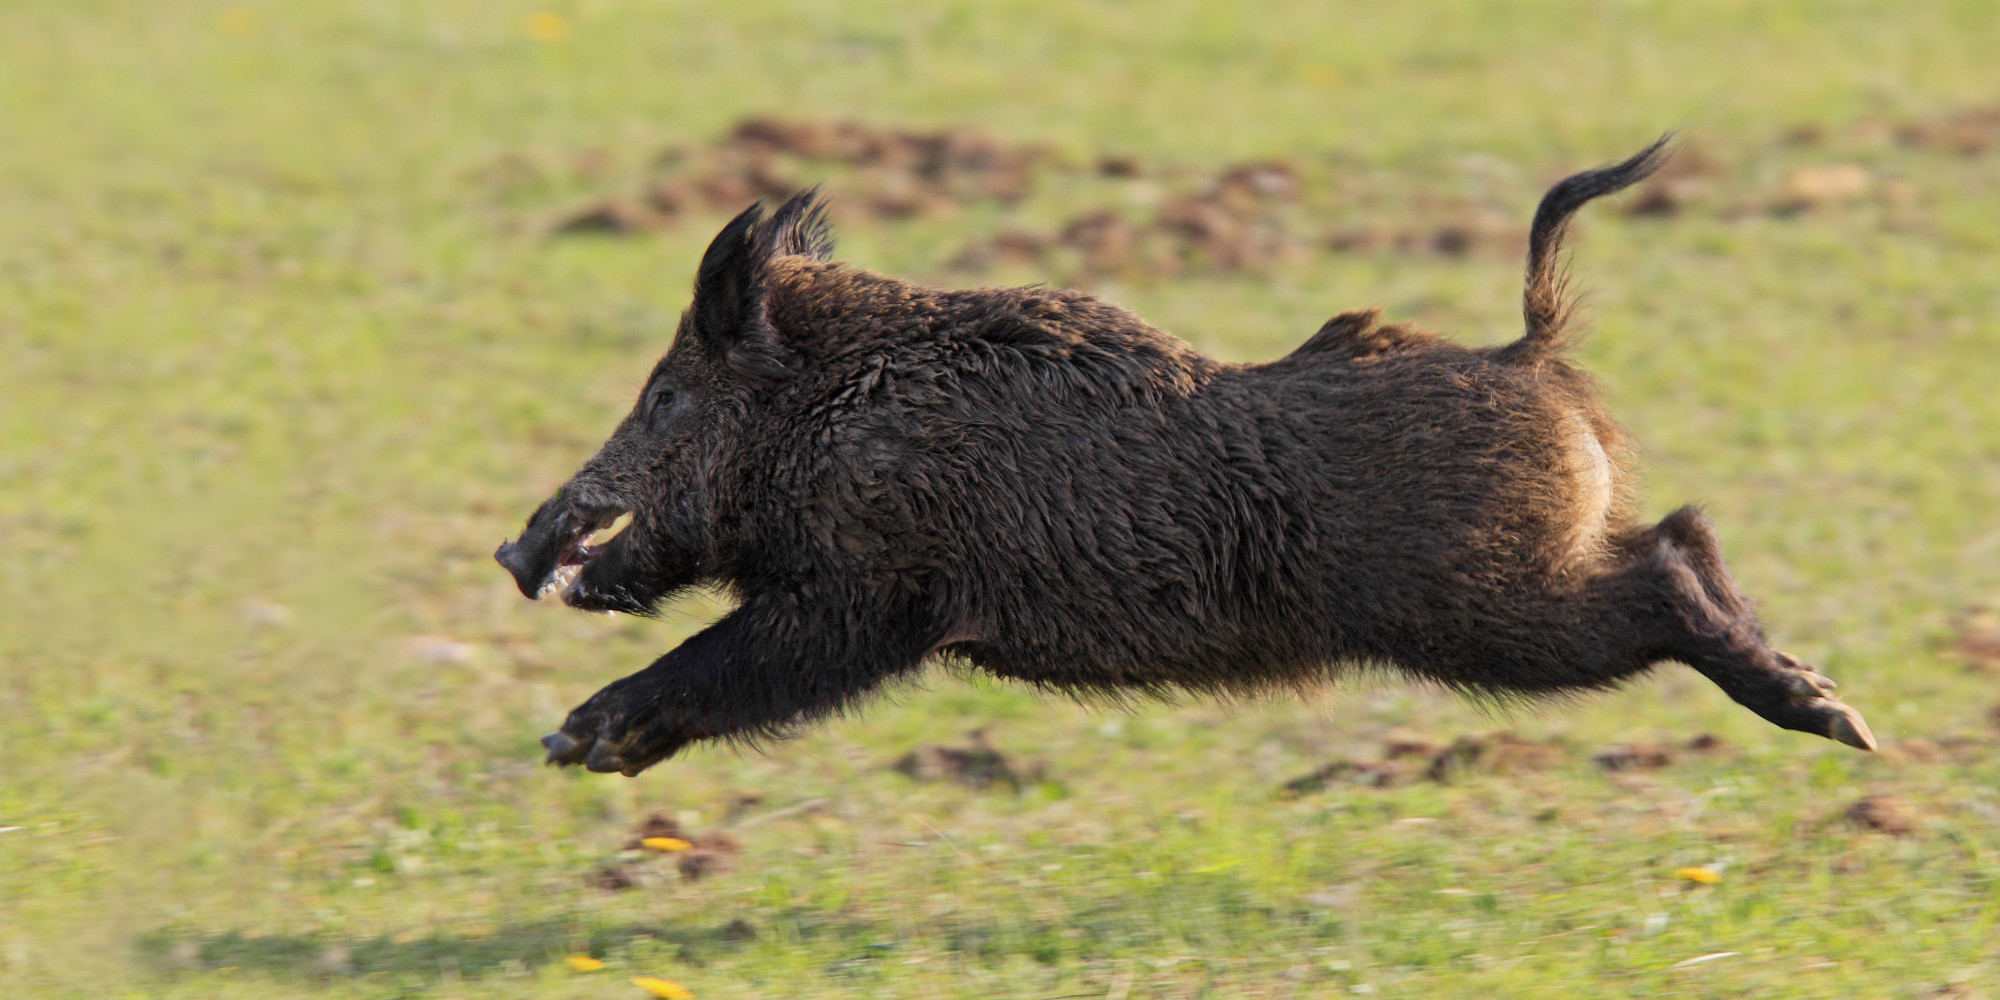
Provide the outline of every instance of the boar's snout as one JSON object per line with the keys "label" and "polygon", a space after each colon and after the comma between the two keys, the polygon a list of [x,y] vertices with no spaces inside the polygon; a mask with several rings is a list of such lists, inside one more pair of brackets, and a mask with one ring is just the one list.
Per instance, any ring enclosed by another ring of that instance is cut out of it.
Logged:
{"label": "boar's snout", "polygon": [[511,574],[524,596],[534,599],[538,597],[544,582],[556,568],[561,549],[568,534],[561,522],[568,520],[564,514],[549,511],[546,506],[535,514],[518,539],[502,543],[494,554],[495,560]]}
{"label": "boar's snout", "polygon": [[538,596],[541,582],[553,568],[554,558],[553,549],[544,554],[527,542],[527,535],[522,540],[503,542],[494,554],[495,560],[511,574],[522,593],[531,599]]}
{"label": "boar's snout", "polygon": [[562,570],[580,568],[598,551],[586,543],[591,535],[614,521],[623,512],[616,509],[581,511],[550,501],[535,512],[519,538],[501,544],[494,554],[496,561],[511,574],[523,595],[538,600],[551,586],[566,582]]}

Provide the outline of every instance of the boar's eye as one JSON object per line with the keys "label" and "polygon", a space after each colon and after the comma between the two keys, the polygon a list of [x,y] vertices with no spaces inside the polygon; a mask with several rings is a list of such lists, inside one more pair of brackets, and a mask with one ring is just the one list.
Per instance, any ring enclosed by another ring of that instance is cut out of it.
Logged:
{"label": "boar's eye", "polygon": [[656,429],[662,426],[670,415],[677,397],[675,392],[670,386],[658,386],[651,392],[646,408],[647,420]]}

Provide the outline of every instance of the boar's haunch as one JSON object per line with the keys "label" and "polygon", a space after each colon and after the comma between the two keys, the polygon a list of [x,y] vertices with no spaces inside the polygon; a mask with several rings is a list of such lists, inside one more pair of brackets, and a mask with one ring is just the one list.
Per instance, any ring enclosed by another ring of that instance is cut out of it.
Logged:
{"label": "boar's haunch", "polygon": [[[765,217],[753,206],[724,227],[706,252],[673,343],[609,441],[495,555],[531,598],[556,591],[573,608],[646,614],[689,586],[723,585],[738,607],[643,670],[597,692],[544,741],[551,762],[634,775],[696,741],[775,737],[842,711],[885,680],[912,675],[935,656],[1079,696],[1241,692],[1310,684],[1356,666],[1379,666],[1476,694],[1534,697],[1609,688],[1665,659],[1687,663],[1769,722],[1872,750],[1869,727],[1812,668],[1769,646],[1749,602],[1726,572],[1711,523],[1688,507],[1647,528],[1634,523],[1623,435],[1564,352],[1570,307],[1559,256],[1570,216],[1588,201],[1642,180],[1666,158],[1663,139],[1621,164],[1570,176],[1545,194],[1531,228],[1522,340],[1476,350],[1357,311],[1336,316],[1289,356],[1261,364],[1217,363],[1124,310],[1077,291],[1036,288],[937,291],[831,261],[830,231],[811,191]],[[592,537],[627,512],[630,526],[600,545]]]}

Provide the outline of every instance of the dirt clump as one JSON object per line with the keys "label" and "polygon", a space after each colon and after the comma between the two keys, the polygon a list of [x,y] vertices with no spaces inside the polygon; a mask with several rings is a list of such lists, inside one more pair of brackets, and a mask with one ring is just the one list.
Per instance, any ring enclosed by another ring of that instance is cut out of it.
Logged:
{"label": "dirt clump", "polygon": [[648,185],[644,195],[645,204],[663,220],[706,210],[725,211],[737,210],[758,199],[781,199],[800,189],[800,184],[780,174],[769,164],[753,162],[731,164],[692,175],[661,178]]}
{"label": "dirt clump", "polygon": [[[682,879],[691,881],[733,870],[741,847],[735,839],[721,832],[689,835],[674,816],[665,811],[653,811],[638,823],[616,859],[606,863],[591,876],[591,883],[604,891],[617,891],[658,883],[664,875],[664,865],[669,860]],[[648,848],[646,840],[669,838],[686,842],[687,846],[677,850],[658,851]],[[737,795],[736,802],[746,798],[761,802],[761,797]]]}
{"label": "dirt clump", "polygon": [[1697,147],[1684,147],[1656,173],[1641,185],[1624,207],[1625,215],[1636,217],[1663,218],[1678,215],[1703,200],[1710,190],[1712,177],[1720,172],[1718,162]]}
{"label": "dirt clump", "polygon": [[912,750],[892,765],[893,769],[915,780],[929,782],[948,780],[972,788],[982,790],[1003,785],[1011,789],[1019,789],[1023,780],[1005,756],[988,742],[983,730],[975,730],[969,737],[969,746],[922,745]]}
{"label": "dirt clump", "polygon": [[1993,744],[1987,740],[1960,736],[1942,735],[1935,738],[1914,737],[1903,739],[1884,747],[1887,760],[1898,763],[1936,764],[1941,763],[1966,765],[1981,763],[1991,756]]}
{"label": "dirt clump", "polygon": [[[552,236],[629,236],[670,228],[689,218],[735,213],[755,201],[780,202],[816,182],[828,188],[827,209],[837,222],[873,222],[947,217],[977,203],[1016,207],[1050,171],[1129,182],[1127,194],[1151,209],[1128,216],[1128,206],[1094,205],[1072,213],[1052,229],[1037,233],[1014,227],[965,245],[946,265],[957,272],[979,273],[997,266],[1031,266],[1056,273],[1068,281],[1157,279],[1183,276],[1261,273],[1314,252],[1387,252],[1455,257],[1490,250],[1514,253],[1525,247],[1525,233],[1509,219],[1478,212],[1380,225],[1354,225],[1329,233],[1305,203],[1306,175],[1288,159],[1262,159],[1228,165],[1196,184],[1181,167],[1112,153],[1078,164],[1064,164],[1045,146],[1009,142],[975,129],[954,127],[920,130],[875,127],[858,122],[752,116],[711,142],[672,149],[653,158],[652,175],[632,191],[605,197],[563,214],[547,230]],[[1180,190],[1154,194],[1154,187],[1171,183]],[[608,168],[586,172],[589,178],[609,174]]]}
{"label": "dirt clump", "polygon": [[1675,750],[1669,745],[1658,743],[1629,743],[1614,745],[1606,748],[1592,757],[1592,762],[1603,769],[1616,772],[1643,770],[1657,770],[1671,765],[1675,759]]}
{"label": "dirt clump", "polygon": [[1486,213],[1468,213],[1455,220],[1432,224],[1389,225],[1370,223],[1336,229],[1322,241],[1326,249],[1336,253],[1387,253],[1457,257],[1492,251],[1514,252],[1526,247],[1526,231],[1514,226],[1505,219]]}
{"label": "dirt clump", "polygon": [[790,121],[755,116],[738,124],[724,144],[759,163],[780,153],[811,162],[836,163],[858,168],[892,184],[902,184],[949,201],[992,200],[1012,205],[1031,191],[1034,169],[1048,154],[1040,147],[1014,145],[975,130],[956,128],[926,131],[880,129],[853,122]]}
{"label": "dirt clump", "polygon": [[1825,142],[1828,137],[1827,127],[1817,122],[1800,122],[1789,127],[1781,134],[1779,140],[1781,144],[1789,146],[1816,146]]}
{"label": "dirt clump", "polygon": [[754,808],[764,803],[766,797],[760,792],[737,792],[730,795],[725,810],[722,822],[725,824],[732,823],[741,818]]}
{"label": "dirt clump", "polygon": [[636,197],[610,198],[569,213],[551,228],[552,235],[630,235],[664,227],[691,215],[734,213],[759,200],[782,201],[809,186],[800,178],[837,174],[828,183],[837,193],[832,209],[849,220],[902,219],[950,214],[962,203],[988,201],[1013,205],[1030,193],[1037,167],[1048,156],[1042,148],[1011,144],[981,132],[960,128],[925,131],[878,129],[857,122],[793,121],[761,116],[743,120],[719,140],[703,146],[666,151],[653,161],[659,175],[646,182]]}
{"label": "dirt clump", "polygon": [[1444,783],[1467,773],[1506,774],[1552,767],[1569,757],[1569,749],[1560,743],[1527,740],[1509,732],[1462,736],[1448,745],[1403,729],[1394,729],[1385,737],[1383,760],[1336,760],[1282,785],[1278,794],[1283,798],[1298,798],[1340,784],[1371,788],[1387,788],[1421,778]]}
{"label": "dirt clump", "polygon": [[653,229],[664,223],[666,219],[645,204],[622,199],[609,199],[575,210],[556,223],[551,230],[554,235],[586,235],[625,236]]}
{"label": "dirt clump", "polygon": [[1667,742],[1635,742],[1610,745],[1593,756],[1591,762],[1607,771],[1620,772],[1657,770],[1673,765],[1683,753],[1699,756],[1713,756],[1729,752],[1732,748],[1721,738],[1709,733],[1701,733],[1678,746]]}
{"label": "dirt clump", "polygon": [[1986,607],[1973,607],[1960,614],[1952,625],[1952,634],[1945,647],[1947,656],[1965,665],[1967,669],[1979,672],[2000,672],[2000,613]]}
{"label": "dirt clump", "polygon": [[1141,266],[1141,245],[1148,243],[1150,233],[1114,210],[1100,209],[1072,218],[1061,231],[1055,243],[1076,253],[1082,273],[1101,277],[1130,275]]}
{"label": "dirt clump", "polygon": [[1296,247],[1280,216],[1253,204],[1225,197],[1221,191],[1174,199],[1162,204],[1155,224],[1157,231],[1167,237],[1186,270],[1237,273],[1263,269],[1293,254]]}
{"label": "dirt clump", "polygon": [[735,859],[741,848],[733,838],[719,832],[700,836],[691,841],[692,845],[688,850],[677,852],[675,857],[676,869],[684,880],[693,881],[707,876],[723,874],[733,870],[735,866]]}
{"label": "dirt clump", "polygon": [[1340,229],[1326,239],[1326,248],[1337,253],[1365,253],[1415,248],[1417,242],[1411,233],[1394,231],[1384,225],[1370,224]]}
{"label": "dirt clump", "polygon": [[682,838],[680,825],[674,817],[663,811],[655,811],[648,814],[637,827],[633,836],[625,845],[625,850],[644,850],[644,840],[655,838]]}
{"label": "dirt clump", "polygon": [[946,267],[957,271],[982,272],[998,265],[1018,266],[1038,263],[1059,245],[1059,237],[1053,237],[1021,229],[1004,229],[990,239],[969,244],[947,262]]}
{"label": "dirt clump", "polygon": [[1569,756],[1569,749],[1559,742],[1529,740],[1507,731],[1461,737],[1434,758],[1424,774],[1430,780],[1446,783],[1463,774],[1476,773],[1506,774],[1545,769],[1562,764]]}
{"label": "dirt clump", "polygon": [[[1032,263],[1061,270],[1067,265],[1077,279],[1136,279],[1207,273],[1228,274],[1260,271],[1300,255],[1306,246],[1292,234],[1288,218],[1303,188],[1298,170],[1283,161],[1261,161],[1229,166],[1195,191],[1163,199],[1149,219],[1137,220],[1112,207],[1095,207],[1070,216],[1052,240],[1012,233],[972,244],[954,258],[954,266],[976,272],[997,263]],[[1108,176],[1137,177],[1142,172],[1136,161],[1121,160],[1116,165],[1099,164],[1098,171]]]}
{"label": "dirt clump", "polygon": [[1448,748],[1447,744],[1404,728],[1397,728],[1389,731],[1384,737],[1383,746],[1384,759],[1397,760],[1409,758],[1433,759]]}
{"label": "dirt clump", "polygon": [[1243,163],[1225,170],[1214,182],[1214,195],[1227,199],[1248,199],[1254,202],[1272,201],[1289,202],[1297,201],[1301,195],[1302,185],[1297,169],[1288,162],[1273,160]]}
{"label": "dirt clump", "polygon": [[609,892],[621,891],[633,888],[649,880],[649,875],[640,864],[629,862],[613,862],[605,865],[593,874],[590,881],[596,888]]}
{"label": "dirt clump", "polygon": [[1133,179],[1144,175],[1145,169],[1141,160],[1132,156],[1106,154],[1099,158],[1096,165],[1096,171],[1100,176],[1117,179]]}
{"label": "dirt clump", "polygon": [[1362,761],[1342,760],[1327,764],[1306,775],[1288,781],[1280,788],[1279,797],[1292,799],[1319,792],[1338,783],[1370,788],[1386,788],[1408,781],[1414,769],[1405,764],[1393,761]]}
{"label": "dirt clump", "polygon": [[1894,130],[1898,141],[1911,148],[1943,151],[1969,155],[1982,154],[2000,145],[2000,106],[1963,109],[1940,118],[1904,123]]}
{"label": "dirt clump", "polygon": [[1895,836],[1909,836],[1917,831],[1919,818],[1914,808],[1900,797],[1884,794],[1874,794],[1862,798],[1851,805],[1843,814],[1847,819],[1861,826]]}
{"label": "dirt clump", "polygon": [[1154,229],[1169,239],[1175,253],[1187,270],[1232,273],[1260,270],[1297,255],[1299,249],[1279,208],[1298,201],[1302,187],[1297,169],[1282,161],[1262,161],[1230,166],[1195,194],[1167,200],[1158,209]]}

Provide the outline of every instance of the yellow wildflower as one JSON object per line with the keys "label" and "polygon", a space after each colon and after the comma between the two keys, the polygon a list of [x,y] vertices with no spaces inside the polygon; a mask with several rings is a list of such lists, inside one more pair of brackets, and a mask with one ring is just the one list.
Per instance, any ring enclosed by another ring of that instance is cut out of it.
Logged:
{"label": "yellow wildflower", "polygon": [[694,994],[678,983],[654,977],[639,977],[632,980],[634,984],[663,1000],[693,1000]]}
{"label": "yellow wildflower", "polygon": [[1689,881],[1701,884],[1714,884],[1722,881],[1722,876],[1711,868],[1695,866],[1679,868],[1676,872],[1677,877]]}
{"label": "yellow wildflower", "polygon": [[668,852],[682,851],[690,849],[692,845],[689,841],[674,837],[648,837],[641,840],[643,846],[657,851]]}
{"label": "yellow wildflower", "polygon": [[546,44],[559,41],[567,35],[569,28],[567,20],[560,15],[544,11],[531,14],[527,21],[527,33],[532,40]]}
{"label": "yellow wildflower", "polygon": [[567,964],[575,971],[580,973],[591,972],[603,969],[606,964],[602,961],[589,956],[577,955],[567,957]]}

